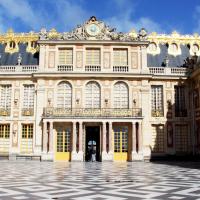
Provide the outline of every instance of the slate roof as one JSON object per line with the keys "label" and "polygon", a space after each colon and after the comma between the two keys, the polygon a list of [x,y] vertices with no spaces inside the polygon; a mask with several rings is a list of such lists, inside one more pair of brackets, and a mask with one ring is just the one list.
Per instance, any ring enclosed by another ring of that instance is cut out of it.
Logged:
{"label": "slate roof", "polygon": [[21,43],[19,45],[19,52],[13,53],[14,54],[6,53],[5,52],[5,44],[0,44],[0,54],[1,56],[0,61],[0,65],[16,65],[17,63],[17,58],[20,52],[22,59],[22,65],[39,65],[39,54],[38,52],[34,54],[26,52],[27,44]]}
{"label": "slate roof", "polygon": [[190,56],[189,49],[187,45],[180,45],[181,51],[181,55],[173,56],[175,55],[169,55],[168,53],[167,46],[164,44],[159,44],[160,50],[160,54],[154,55],[148,53],[147,56],[147,63],[148,67],[161,67],[163,62],[166,57],[167,56],[168,56],[169,62],[169,67],[179,67],[183,65],[186,58]]}

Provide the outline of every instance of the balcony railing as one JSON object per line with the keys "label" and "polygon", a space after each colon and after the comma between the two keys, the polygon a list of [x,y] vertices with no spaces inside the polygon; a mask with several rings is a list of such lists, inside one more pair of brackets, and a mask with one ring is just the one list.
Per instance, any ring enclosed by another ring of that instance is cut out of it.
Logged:
{"label": "balcony railing", "polygon": [[152,110],[151,115],[152,113],[152,117],[163,117],[164,115],[164,114],[163,110]]}
{"label": "balcony railing", "polygon": [[1,66],[0,67],[0,72],[23,72],[28,73],[37,72],[39,68],[39,66],[37,65],[3,65]]}
{"label": "balcony railing", "polygon": [[52,108],[48,107],[50,108],[44,108],[44,112],[43,116],[46,117],[96,117],[94,118],[102,117],[106,118],[125,117],[142,117],[142,109],[140,108],[127,109],[113,108],[104,108],[100,109],[96,108],[71,108]]}
{"label": "balcony railing", "polygon": [[58,71],[65,72],[73,71],[73,65],[58,65],[57,68]]}
{"label": "balcony railing", "polygon": [[128,72],[129,70],[128,66],[113,66],[113,72]]}
{"label": "balcony railing", "polygon": [[188,72],[188,69],[187,68],[179,67],[149,67],[149,72],[150,74],[159,75],[171,75],[186,76]]}
{"label": "balcony railing", "polygon": [[34,109],[32,108],[23,108],[22,111],[22,116],[33,116],[34,114]]}
{"label": "balcony railing", "polygon": [[10,109],[0,108],[0,116],[10,116],[11,110]]}
{"label": "balcony railing", "polygon": [[100,72],[101,70],[101,66],[95,65],[86,65],[85,67],[85,71],[88,72]]}

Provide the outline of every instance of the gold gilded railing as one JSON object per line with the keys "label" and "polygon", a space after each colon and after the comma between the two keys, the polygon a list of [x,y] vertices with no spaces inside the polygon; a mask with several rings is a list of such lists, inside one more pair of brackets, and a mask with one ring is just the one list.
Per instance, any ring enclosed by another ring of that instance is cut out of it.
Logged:
{"label": "gold gilded railing", "polygon": [[0,108],[0,116],[10,116],[10,114],[11,110],[9,109]]}
{"label": "gold gilded railing", "polygon": [[99,109],[97,108],[62,108],[44,108],[44,111],[43,116],[46,117],[142,117],[142,109],[140,108],[127,109],[113,108],[108,109],[106,108]]}
{"label": "gold gilded railing", "polygon": [[23,108],[22,111],[22,116],[33,116],[34,114],[34,109],[32,108]]}

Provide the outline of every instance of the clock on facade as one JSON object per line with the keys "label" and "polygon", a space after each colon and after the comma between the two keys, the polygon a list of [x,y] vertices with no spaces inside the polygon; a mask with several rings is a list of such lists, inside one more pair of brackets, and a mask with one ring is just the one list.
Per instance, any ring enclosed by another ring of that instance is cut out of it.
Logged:
{"label": "clock on facade", "polygon": [[99,34],[100,32],[100,27],[96,24],[93,23],[86,26],[86,32],[91,36],[95,36]]}

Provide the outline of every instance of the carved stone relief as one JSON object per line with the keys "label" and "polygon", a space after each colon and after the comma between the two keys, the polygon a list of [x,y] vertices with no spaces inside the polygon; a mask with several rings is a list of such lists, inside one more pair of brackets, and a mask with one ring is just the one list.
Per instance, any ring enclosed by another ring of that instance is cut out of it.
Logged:
{"label": "carved stone relief", "polygon": [[17,147],[18,145],[18,123],[16,122],[14,122],[13,125],[12,139],[12,145],[13,147]]}
{"label": "carved stone relief", "polygon": [[83,52],[81,51],[77,51],[76,54],[76,67],[78,68],[82,68],[83,66]]}
{"label": "carved stone relief", "polygon": [[110,52],[104,52],[103,59],[104,57],[103,62],[104,68],[110,68]]}
{"label": "carved stone relief", "polygon": [[55,66],[55,52],[54,51],[50,51],[49,54],[49,60],[48,67],[50,68],[54,68]]}
{"label": "carved stone relief", "polygon": [[132,52],[131,55],[131,66],[134,70],[134,68],[138,68],[138,54],[136,52]]}

